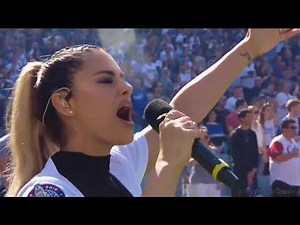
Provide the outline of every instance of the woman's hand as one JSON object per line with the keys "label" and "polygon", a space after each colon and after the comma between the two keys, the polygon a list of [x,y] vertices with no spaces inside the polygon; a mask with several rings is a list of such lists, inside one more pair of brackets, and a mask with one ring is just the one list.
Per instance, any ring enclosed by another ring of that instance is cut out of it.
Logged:
{"label": "woman's hand", "polygon": [[189,161],[191,157],[192,146],[194,142],[194,139],[198,138],[200,134],[197,124],[184,114],[176,110],[172,110],[168,113],[164,114],[165,118],[160,124],[159,128],[160,130],[160,150],[158,158],[155,165],[155,170],[150,170],[148,177],[147,184],[143,192],[143,196],[174,196],[180,176],[184,167]]}
{"label": "woman's hand", "polygon": [[245,39],[249,44],[249,49],[250,53],[253,58],[263,54],[269,51],[275,47],[280,41],[283,41],[288,39],[298,34],[300,34],[300,29],[294,29],[296,28],[292,29],[249,29]]}
{"label": "woman's hand", "polygon": [[160,125],[160,144],[161,150],[159,158],[169,163],[176,165],[183,166],[188,163],[191,156],[192,147],[194,140],[200,136],[200,132],[196,123],[192,121],[189,117],[177,110],[173,110],[166,114],[164,121]]}

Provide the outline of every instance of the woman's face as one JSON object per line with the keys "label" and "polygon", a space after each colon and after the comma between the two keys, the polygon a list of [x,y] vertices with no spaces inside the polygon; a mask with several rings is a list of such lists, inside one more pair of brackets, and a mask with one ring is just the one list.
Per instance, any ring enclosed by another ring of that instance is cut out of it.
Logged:
{"label": "woman's face", "polygon": [[253,122],[254,122],[258,119],[259,113],[259,111],[257,107],[255,105],[251,110],[251,111],[253,114]]}
{"label": "woman's face", "polygon": [[273,115],[272,108],[269,106],[265,108],[264,113],[265,119],[269,120],[270,119],[271,119]]}
{"label": "woman's face", "polygon": [[73,81],[71,104],[74,106],[74,114],[72,122],[73,130],[79,134],[83,135],[88,138],[88,140],[96,141],[105,146],[121,145],[130,143],[133,139],[133,133],[132,110],[131,100],[132,88],[126,81],[123,73],[112,57],[102,50],[98,49],[93,51],[93,53],[86,56],[82,69],[74,74]]}

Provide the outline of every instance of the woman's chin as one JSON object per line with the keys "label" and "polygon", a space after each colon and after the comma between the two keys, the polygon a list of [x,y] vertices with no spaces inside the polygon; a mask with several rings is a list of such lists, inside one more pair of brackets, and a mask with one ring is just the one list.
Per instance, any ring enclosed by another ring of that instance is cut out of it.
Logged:
{"label": "woman's chin", "polygon": [[133,132],[132,134],[126,133],[128,134],[124,134],[119,140],[117,145],[125,145],[129,144],[133,141],[134,137]]}

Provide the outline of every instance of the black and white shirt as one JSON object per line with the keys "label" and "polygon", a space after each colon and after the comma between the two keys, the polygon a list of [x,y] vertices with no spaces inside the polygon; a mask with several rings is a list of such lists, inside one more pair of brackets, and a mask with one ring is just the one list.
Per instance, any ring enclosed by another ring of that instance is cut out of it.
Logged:
{"label": "black and white shirt", "polygon": [[19,192],[17,196],[22,197],[82,197],[86,196],[90,197],[95,196],[132,196],[137,197],[142,195],[141,183],[146,170],[148,159],[148,147],[146,139],[141,133],[136,133],[133,142],[127,145],[121,146],[114,146],[111,151],[111,155],[102,157],[94,157],[86,155],[82,153],[70,152],[58,152],[49,158],[42,171],[32,178]]}

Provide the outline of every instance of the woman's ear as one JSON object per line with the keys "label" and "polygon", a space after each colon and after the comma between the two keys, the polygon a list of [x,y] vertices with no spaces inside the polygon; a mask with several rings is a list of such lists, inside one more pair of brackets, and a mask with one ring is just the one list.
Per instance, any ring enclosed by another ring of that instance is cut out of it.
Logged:
{"label": "woman's ear", "polygon": [[57,92],[53,93],[51,100],[52,104],[58,113],[59,113],[66,116],[72,116],[74,115],[74,111],[69,103],[66,99],[69,94],[70,90],[66,88],[66,89],[59,91],[55,91]]}

